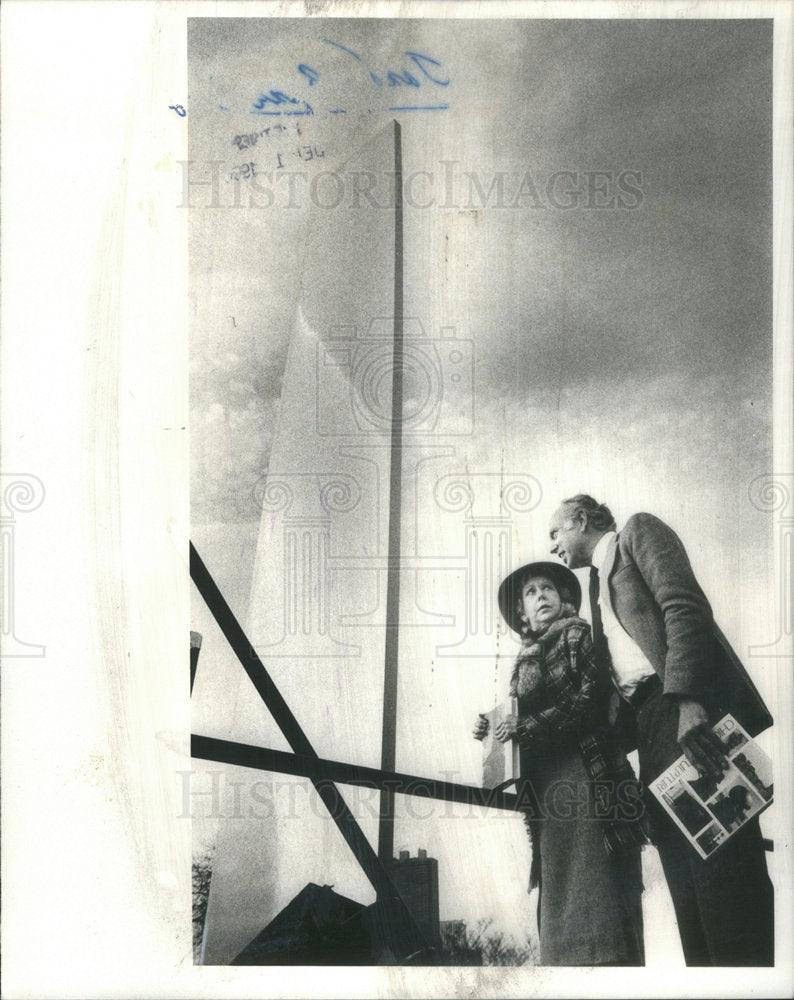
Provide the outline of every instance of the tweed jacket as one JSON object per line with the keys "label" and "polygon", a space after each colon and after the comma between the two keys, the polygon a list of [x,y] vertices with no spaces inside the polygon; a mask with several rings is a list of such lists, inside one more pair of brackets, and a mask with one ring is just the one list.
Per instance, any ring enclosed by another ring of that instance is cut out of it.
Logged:
{"label": "tweed jacket", "polygon": [[731,712],[753,736],[772,725],[771,716],[743,666],[714,621],[710,605],[696,579],[683,545],[677,535],[657,517],[645,512],[630,517],[612,545],[604,572],[608,580],[608,598],[620,624],[637,644],[662,680],[665,693],[698,699],[717,709]]}

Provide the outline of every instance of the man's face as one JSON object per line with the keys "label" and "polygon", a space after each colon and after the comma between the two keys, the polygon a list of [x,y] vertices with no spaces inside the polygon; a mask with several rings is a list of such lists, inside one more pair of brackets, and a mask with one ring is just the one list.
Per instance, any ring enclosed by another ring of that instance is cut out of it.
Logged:
{"label": "man's face", "polygon": [[553,516],[550,525],[551,553],[558,556],[569,568],[576,569],[589,565],[593,546],[586,530],[586,522],[571,517],[569,509],[562,505]]}

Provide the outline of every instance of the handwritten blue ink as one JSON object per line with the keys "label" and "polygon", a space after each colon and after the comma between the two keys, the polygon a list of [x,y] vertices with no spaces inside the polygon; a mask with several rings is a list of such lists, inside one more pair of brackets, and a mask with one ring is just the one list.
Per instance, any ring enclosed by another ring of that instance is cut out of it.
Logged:
{"label": "handwritten blue ink", "polygon": [[446,110],[449,108],[449,104],[441,104],[443,105],[431,106],[407,106],[391,107],[387,109],[390,111],[397,112],[414,110],[421,111],[442,110]]}
{"label": "handwritten blue ink", "polygon": [[[451,81],[442,70],[440,61],[429,54],[407,49],[401,54],[409,60],[409,65],[386,70],[382,77],[371,68],[362,55],[339,42],[324,37],[319,40],[338,49],[355,59],[366,71],[372,83],[380,89],[385,83],[390,87],[407,87],[418,88],[428,85],[448,88]],[[282,90],[272,89],[265,93],[260,93],[248,113],[270,117],[314,115],[314,110],[308,101]],[[405,105],[389,107],[388,111],[393,112],[448,110],[450,104]],[[319,83],[321,74],[316,68],[302,62],[297,64],[297,70],[308,82],[310,88]],[[335,115],[348,113],[346,109],[336,108],[324,112]],[[368,108],[366,113],[373,114],[372,109]]]}
{"label": "handwritten blue ink", "polygon": [[[313,109],[307,101],[295,97],[291,97],[283,92],[271,89],[268,94],[262,94],[253,104],[253,109],[249,113],[254,114],[275,116],[286,115],[314,115]],[[303,105],[303,110],[293,110],[275,111],[263,110],[268,104],[277,105]]]}
{"label": "handwritten blue ink", "polygon": [[[432,67],[440,68],[442,64],[431,56],[418,52],[407,50],[402,54],[409,58],[413,64],[413,68],[421,74],[418,79],[409,69],[391,70],[387,72],[386,77],[389,87],[404,86],[420,87],[423,82],[429,82],[435,85],[447,87],[450,83],[450,79],[441,79],[434,74]],[[371,79],[376,85],[381,86],[383,82],[380,76],[375,73],[358,53],[339,43],[326,38],[320,40],[345,52],[365,66]]]}
{"label": "handwritten blue ink", "polygon": [[287,103],[295,105],[300,103],[300,99],[291,97],[280,91],[272,90],[267,94],[262,94],[254,103],[254,109],[261,110],[268,103],[278,105]]}
{"label": "handwritten blue ink", "polygon": [[406,70],[401,74],[390,70],[387,75],[389,86],[397,86],[408,85],[418,87],[421,85],[419,81]]}
{"label": "handwritten blue ink", "polygon": [[309,81],[309,87],[313,86],[319,78],[319,72],[311,67],[310,67],[302,63],[297,66],[299,72],[305,76]]}
{"label": "handwritten blue ink", "polygon": [[[364,65],[367,65],[359,54],[339,43],[328,39],[322,38],[321,41],[334,46],[346,52]],[[381,78],[378,76],[367,66],[370,78],[376,85],[381,86],[382,82]]]}
{"label": "handwritten blue ink", "polygon": [[186,110],[182,105],[178,104],[176,105],[169,106],[169,110],[173,110],[181,117],[186,117]]}
{"label": "handwritten blue ink", "polygon": [[309,116],[314,115],[313,107],[304,101],[305,106],[305,110],[287,111],[275,111],[253,110],[248,113],[261,116]]}
{"label": "handwritten blue ink", "polygon": [[320,40],[330,45],[332,45],[346,52],[352,56],[360,62],[364,62],[360,55],[340,43],[325,38],[321,38]]}
{"label": "handwritten blue ink", "polygon": [[441,63],[429,56],[424,55],[420,53],[410,51],[406,51],[404,54],[412,59],[428,80],[440,86],[448,86],[451,80],[439,80],[432,76],[422,63],[427,62],[435,66],[440,67]]}

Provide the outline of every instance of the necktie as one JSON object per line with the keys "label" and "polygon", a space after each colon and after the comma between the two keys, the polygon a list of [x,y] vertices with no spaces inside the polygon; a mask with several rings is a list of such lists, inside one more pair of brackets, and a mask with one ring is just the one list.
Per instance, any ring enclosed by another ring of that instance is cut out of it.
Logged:
{"label": "necktie", "polygon": [[597,570],[594,566],[590,566],[589,595],[592,623],[593,640],[594,648],[601,654],[606,646],[603,628],[602,617],[599,602],[600,585],[599,584],[599,575]]}
{"label": "necktie", "polygon": [[607,641],[604,632],[599,597],[600,590],[599,575],[597,569],[591,566],[590,570],[589,591],[592,624],[593,650],[596,663],[604,668],[601,674],[603,679],[602,695],[610,725],[615,725],[619,711],[620,697],[613,681],[612,663]]}

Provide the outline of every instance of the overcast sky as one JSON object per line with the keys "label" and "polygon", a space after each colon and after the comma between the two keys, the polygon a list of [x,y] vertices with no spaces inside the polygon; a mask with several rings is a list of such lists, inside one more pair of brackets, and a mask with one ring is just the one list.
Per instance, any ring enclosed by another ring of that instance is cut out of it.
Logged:
{"label": "overcast sky", "polygon": [[[585,423],[605,439],[620,434],[641,455],[658,438],[654,422],[664,413],[668,442],[654,451],[679,451],[683,435],[696,456],[688,462],[715,492],[743,492],[747,473],[768,468],[771,344],[771,166],[771,28],[767,22],[484,22],[366,23],[349,21],[271,23],[195,21],[191,33],[191,158],[225,159],[224,169],[249,160],[268,171],[280,149],[283,161],[299,143],[264,136],[247,152],[232,146],[233,136],[280,120],[247,113],[258,94],[279,88],[315,106],[315,116],[297,119],[307,143],[324,149],[323,171],[340,164],[393,116],[382,110],[396,92],[451,104],[448,112],[402,114],[405,173],[430,171],[413,186],[416,202],[436,201],[432,208],[406,210],[406,307],[436,336],[439,326],[453,326],[476,346],[475,398],[483,438],[493,417],[505,412],[526,452],[569,445]],[[194,518],[198,523],[251,519],[241,482],[257,476],[267,463],[286,349],[294,322],[311,201],[307,179],[294,179],[297,208],[285,210],[287,184],[273,173],[274,206],[195,211],[191,220],[194,274]],[[556,209],[548,204],[544,186],[556,171],[573,171],[577,181],[559,180],[556,198],[564,204],[566,187],[586,187],[585,172],[641,173],[642,203],[635,209]],[[318,39],[326,35],[360,54],[378,71],[410,64],[401,51],[426,52],[442,64],[433,70],[449,87],[395,88],[383,97],[352,57]],[[528,193],[517,207],[476,211],[482,200],[463,175],[474,172],[486,193],[495,174],[502,171],[507,204],[528,171],[543,207]],[[443,161],[453,161],[455,208],[444,208]],[[352,215],[344,205],[321,220],[341,236]],[[721,462],[714,461],[715,426],[732,439]],[[296,68],[296,59],[321,74],[312,88]],[[292,168],[311,178],[319,171],[291,155]],[[537,427],[536,410],[554,411],[554,426]],[[339,102],[349,109],[345,116],[326,113]],[[221,201],[231,202],[230,186],[221,182]],[[357,114],[375,96],[381,107]],[[195,188],[192,199],[206,204],[205,192]],[[692,474],[675,485],[691,491]]]}
{"label": "overcast sky", "polygon": [[[539,488],[533,509],[513,515],[511,559],[546,556],[548,517],[562,497],[584,490],[611,504],[619,522],[640,508],[660,515],[681,534],[721,622],[739,651],[770,638],[772,603],[770,524],[747,500],[750,482],[771,469],[771,25],[766,22],[399,22],[199,20],[190,27],[190,153],[195,177],[208,176],[205,161],[221,160],[219,206],[191,209],[191,358],[192,535],[239,616],[262,642],[273,621],[272,533],[262,532],[255,490],[265,474],[345,472],[370,488],[362,462],[341,455],[339,434],[349,420],[350,387],[316,366],[334,325],[350,323],[366,334],[370,319],[391,314],[393,217],[389,208],[356,207],[352,173],[372,170],[376,202],[387,204],[392,119],[401,122],[404,174],[413,178],[405,210],[405,313],[436,340],[444,393],[436,426],[419,441],[427,460],[446,444],[447,458],[421,468],[443,474],[531,475]],[[456,769],[465,781],[477,782],[478,748],[467,742],[471,715],[500,692],[510,655],[457,662],[436,655],[443,636],[429,628],[409,631],[404,640],[397,767],[420,774]],[[301,663],[301,676],[274,662],[281,684],[317,693],[303,717],[319,752],[378,764],[382,654],[377,631],[364,633],[364,657]],[[198,601],[194,625],[207,636],[202,661],[214,675],[197,686],[195,729],[246,733],[282,745],[256,706],[219,708],[237,671]],[[461,556],[464,522],[440,515],[423,471],[402,506],[418,551],[441,559]],[[418,574],[416,607],[462,622],[465,580],[459,569]],[[364,556],[371,532],[384,532],[384,509],[364,505],[332,522],[338,553]],[[420,829],[437,852],[478,850],[473,832],[434,834],[406,823],[397,833],[415,852]],[[336,576],[339,608],[365,605],[374,574]],[[458,891],[441,917],[474,916],[484,903]],[[464,380],[452,383],[448,366],[450,327],[462,344]],[[258,188],[243,179],[237,208],[229,171],[254,162]],[[481,517],[499,514],[499,497],[485,489],[470,513]],[[413,73],[422,86],[387,87],[388,71]],[[329,209],[337,189],[317,176],[333,169],[341,179],[342,204]],[[314,112],[288,116],[251,114],[260,95],[272,95],[258,110]],[[209,189],[195,187],[193,205],[208,205]],[[282,171],[303,171],[290,194]],[[247,147],[235,137],[270,129]],[[354,631],[335,626],[335,635],[350,645]],[[511,849],[518,858],[524,844],[512,832]],[[435,110],[388,111],[410,103]]]}

